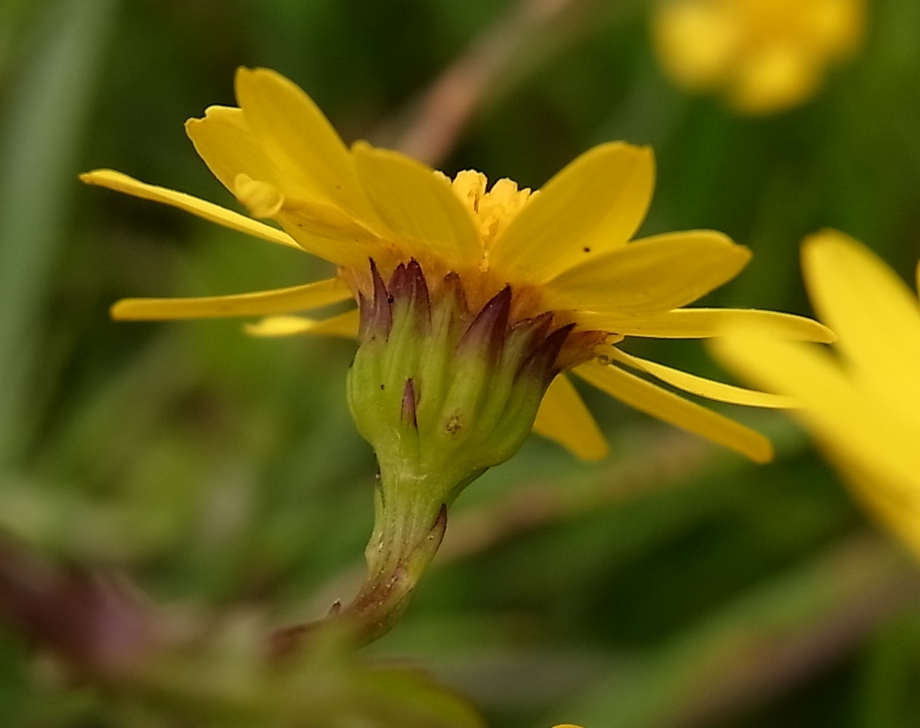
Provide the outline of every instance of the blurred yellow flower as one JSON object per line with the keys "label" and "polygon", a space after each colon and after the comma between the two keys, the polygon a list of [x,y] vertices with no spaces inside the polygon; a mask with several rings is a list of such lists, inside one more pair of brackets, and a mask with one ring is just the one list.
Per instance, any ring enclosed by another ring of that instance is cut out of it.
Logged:
{"label": "blurred yellow flower", "polygon": [[725,94],[731,106],[741,113],[756,114],[776,112],[798,105],[814,94],[820,86],[826,67],[854,53],[861,42],[864,26],[864,0],[658,0],[652,19],[653,40],[661,63],[674,82],[691,91],[717,91]]}
{"label": "blurred yellow flower", "polygon": [[[188,120],[186,128],[200,156],[252,217],[108,170],[83,174],[83,181],[179,208],[220,225],[314,255],[338,266],[335,276],[315,283],[264,292],[193,299],[126,299],[112,306],[115,319],[143,320],[235,316],[268,316],[248,331],[266,336],[313,333],[355,336],[359,328],[358,310],[322,320],[289,315],[353,298],[368,303],[388,277],[405,281],[406,265],[415,260],[435,299],[439,288],[459,280],[471,312],[480,310],[507,288],[511,297],[508,327],[541,320],[564,339],[554,372],[567,369],[627,404],[763,462],[771,457],[770,443],[756,432],[637,376],[634,371],[703,397],[755,406],[785,406],[787,400],[707,380],[629,355],[615,346],[626,337],[703,338],[714,336],[727,321],[771,321],[799,340],[827,340],[827,332],[817,321],[765,311],[683,307],[735,276],[749,260],[749,251],[718,232],[699,230],[666,234],[630,241],[646,214],[653,191],[654,164],[651,150],[620,143],[604,143],[579,156],[535,194],[504,178],[488,188],[484,174],[463,171],[452,181],[409,157],[359,141],[348,149],[312,100],[292,82],[269,70],[238,70],[235,87],[239,108],[210,107],[204,118]],[[588,460],[604,456],[607,443],[569,379],[562,373],[549,384],[533,428]],[[282,229],[252,219],[273,218]]]}
{"label": "blurred yellow flower", "polygon": [[817,313],[839,336],[833,352],[814,345],[791,342],[776,336],[769,328],[734,326],[712,345],[713,350],[728,365],[755,384],[793,396],[802,404],[795,414],[814,433],[824,451],[852,487],[857,497],[920,556],[920,376],[920,301],[880,259],[860,243],[837,231],[825,230],[805,240],[802,251],[802,265],[810,297]]}

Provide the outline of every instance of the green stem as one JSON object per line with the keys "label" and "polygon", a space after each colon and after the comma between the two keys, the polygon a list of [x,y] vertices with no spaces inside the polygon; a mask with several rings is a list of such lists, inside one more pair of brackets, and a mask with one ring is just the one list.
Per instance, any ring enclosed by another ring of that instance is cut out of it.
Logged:
{"label": "green stem", "polygon": [[426,485],[411,477],[390,477],[380,476],[377,483],[374,531],[365,550],[367,573],[364,583],[356,597],[346,605],[336,604],[325,618],[279,631],[272,636],[272,651],[280,657],[289,654],[310,640],[311,635],[324,628],[344,627],[359,645],[367,644],[381,637],[393,627],[406,609],[416,585],[434,557],[442,541],[447,525],[447,504],[433,505],[429,498],[424,497]]}
{"label": "green stem", "polygon": [[381,529],[376,528],[366,551],[368,570],[364,586],[352,602],[340,610],[336,617],[354,622],[357,637],[361,643],[368,643],[377,639],[391,629],[405,611],[416,585],[432,560],[443,538],[447,523],[447,506],[442,505],[436,517],[424,526],[416,518],[404,519],[405,513],[386,513]]}

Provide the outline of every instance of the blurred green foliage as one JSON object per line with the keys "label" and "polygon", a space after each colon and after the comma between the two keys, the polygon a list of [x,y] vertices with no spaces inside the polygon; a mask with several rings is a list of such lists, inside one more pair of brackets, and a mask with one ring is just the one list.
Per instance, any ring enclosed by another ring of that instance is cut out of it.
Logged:
{"label": "blurred green foliage", "polygon": [[[205,614],[233,615],[244,606],[276,625],[311,618],[353,593],[372,516],[373,455],[355,432],[344,405],[343,380],[354,347],[340,340],[252,340],[234,321],[118,325],[107,320],[107,305],[122,296],[233,293],[299,283],[319,276],[321,264],[154,205],[78,185],[77,172],[106,166],[225,204],[231,201],[186,142],[181,123],[213,103],[232,103],[232,73],[238,65],[272,66],[305,87],[346,138],[386,139],[425,89],[485,30],[516,6],[509,0],[195,0],[6,0],[0,6],[0,529],[49,556],[129,572],[158,603]],[[757,468],[586,390],[585,395],[614,444],[610,461],[589,467],[535,437],[513,461],[484,477],[458,501],[444,553],[398,629],[368,651],[369,658],[409,660],[472,699],[491,725],[513,728],[583,721],[589,726],[837,726],[883,728],[918,725],[920,656],[916,569],[883,537],[865,535],[866,521],[799,431],[777,414],[737,413],[778,442],[777,463]],[[654,145],[658,166],[657,192],[643,233],[704,227],[723,230],[756,252],[748,271],[706,302],[808,313],[797,268],[801,237],[823,226],[837,227],[869,244],[909,279],[920,250],[920,6],[915,0],[872,1],[865,47],[858,58],[831,74],[822,93],[802,108],[772,118],[735,118],[714,99],[685,97],[661,76],[649,47],[645,2],[577,2],[577,12],[532,34],[496,79],[443,167],[448,173],[471,167],[535,187],[584,149],[607,138]],[[0,632],[0,715],[4,726],[166,725],[137,704],[117,707],[87,685],[65,687],[14,631]],[[707,375],[720,375],[695,343],[649,342],[632,350]],[[443,699],[434,688],[411,686],[433,702]],[[316,670],[303,668],[305,695]]]}

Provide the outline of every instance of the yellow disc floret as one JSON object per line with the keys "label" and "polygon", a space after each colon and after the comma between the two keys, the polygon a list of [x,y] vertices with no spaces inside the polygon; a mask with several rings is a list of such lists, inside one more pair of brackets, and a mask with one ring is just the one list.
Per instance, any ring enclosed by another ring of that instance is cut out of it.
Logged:
{"label": "yellow disc floret", "polygon": [[525,206],[533,194],[530,188],[519,189],[517,183],[507,178],[498,179],[487,192],[488,180],[483,173],[473,170],[466,170],[458,173],[451,183],[454,193],[474,216],[483,245],[483,251],[486,258],[492,243]]}

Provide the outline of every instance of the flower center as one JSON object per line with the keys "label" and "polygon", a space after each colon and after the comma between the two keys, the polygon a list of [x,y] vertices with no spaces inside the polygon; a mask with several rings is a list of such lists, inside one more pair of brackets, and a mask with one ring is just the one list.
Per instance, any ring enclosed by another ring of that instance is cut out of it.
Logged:
{"label": "flower center", "polygon": [[519,189],[516,182],[506,178],[500,179],[487,190],[488,180],[483,173],[472,170],[460,171],[451,183],[454,193],[471,212],[476,222],[486,254],[494,241],[524,207],[533,194],[529,188]]}

